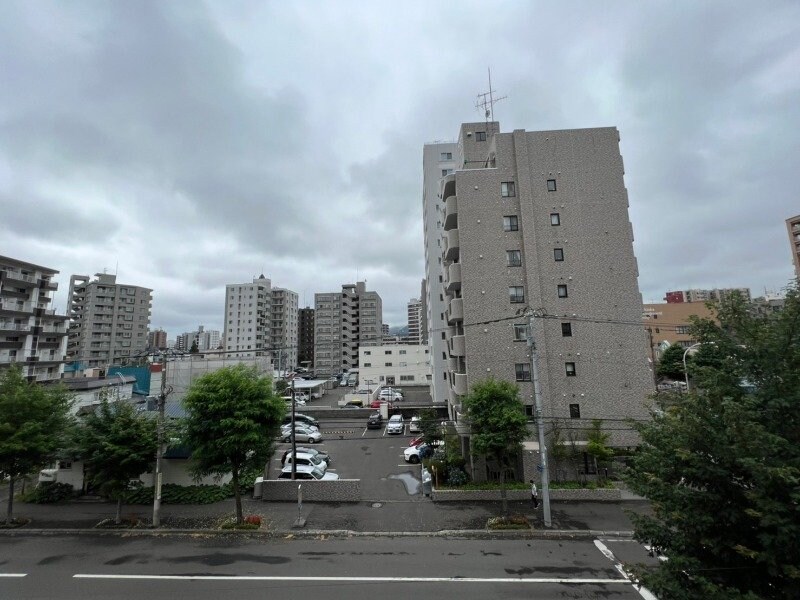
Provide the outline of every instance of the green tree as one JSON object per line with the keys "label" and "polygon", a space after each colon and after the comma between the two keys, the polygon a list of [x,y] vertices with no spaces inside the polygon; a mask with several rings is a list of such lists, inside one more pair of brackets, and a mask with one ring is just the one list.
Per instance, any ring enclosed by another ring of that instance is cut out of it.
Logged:
{"label": "green tree", "polygon": [[420,418],[420,430],[423,440],[428,444],[433,446],[443,438],[442,426],[435,410],[430,408],[426,408],[421,410],[419,414]]}
{"label": "green tree", "polygon": [[157,446],[156,420],[138,411],[126,401],[109,401],[109,394],[103,393],[97,410],[87,415],[75,431],[74,446],[84,463],[89,482],[103,494],[117,501],[115,520],[117,524],[121,523],[122,507],[125,492],[129,489],[131,480],[137,478],[143,473],[151,471],[154,463]]}
{"label": "green tree", "polygon": [[44,386],[27,380],[22,374],[21,367],[14,365],[0,376],[0,470],[9,477],[9,494],[7,506],[6,524],[11,525],[13,518],[14,485],[16,480],[50,463],[65,444],[72,421],[70,411],[72,396],[61,386]]}
{"label": "green tree", "polygon": [[189,351],[190,354],[196,354],[200,351],[199,350],[196,338],[194,341],[193,339],[193,341]]}
{"label": "green tree", "polygon": [[593,457],[595,469],[599,477],[598,461],[606,462],[612,459],[614,453],[612,449],[607,446],[607,443],[610,438],[610,434],[602,430],[602,419],[593,419],[591,426],[587,431],[587,440],[586,453]]}
{"label": "green tree", "polygon": [[476,383],[463,401],[463,406],[470,424],[472,450],[475,454],[493,459],[497,462],[500,468],[500,483],[503,514],[507,513],[507,497],[505,483],[505,472],[511,461],[521,452],[523,440],[528,436],[527,421],[522,404],[519,398],[519,390],[517,386],[506,381],[495,380],[490,378]]}
{"label": "green tree", "polygon": [[712,358],[693,368],[693,393],[676,396],[672,405],[653,415],[653,422],[639,426],[643,443],[631,462],[627,478],[632,489],[652,501],[653,516],[634,515],[636,539],[650,542],[669,557],[653,570],[640,569],[639,576],[660,598],[769,598],[782,599],[795,598],[800,587],[800,372],[800,299],[796,283],[788,292],[784,310],[761,319],[752,315],[741,298],[733,298],[718,307],[718,324],[710,319],[695,320],[692,331],[697,340],[714,348]]}
{"label": "green tree", "polygon": [[275,382],[275,388],[276,394],[281,395],[290,387],[289,383],[282,379]]}
{"label": "green tree", "polygon": [[192,473],[198,478],[210,475],[221,477],[230,473],[235,497],[237,523],[243,523],[240,487],[241,473],[251,470],[262,470],[273,451],[273,442],[285,412],[284,402],[274,394],[271,378],[259,376],[255,369],[239,365],[220,369],[201,377],[192,383],[183,401],[188,414],[185,425],[186,429],[185,439],[192,452]]}
{"label": "green tree", "polygon": [[671,345],[663,352],[657,365],[656,370],[657,377],[662,377],[674,380],[683,380],[685,376],[683,361],[683,356],[686,349],[679,345]]}

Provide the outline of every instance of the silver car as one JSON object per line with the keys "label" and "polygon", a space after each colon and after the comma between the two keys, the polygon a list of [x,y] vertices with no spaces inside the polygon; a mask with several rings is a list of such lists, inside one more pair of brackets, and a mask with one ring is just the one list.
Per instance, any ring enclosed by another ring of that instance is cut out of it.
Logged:
{"label": "silver car", "polygon": [[[299,425],[296,425],[294,431],[295,442],[316,443],[322,441],[322,437],[318,430],[314,430],[310,428]],[[281,436],[282,441],[286,442],[290,442],[292,438],[292,432],[290,428],[288,429],[282,429]]]}

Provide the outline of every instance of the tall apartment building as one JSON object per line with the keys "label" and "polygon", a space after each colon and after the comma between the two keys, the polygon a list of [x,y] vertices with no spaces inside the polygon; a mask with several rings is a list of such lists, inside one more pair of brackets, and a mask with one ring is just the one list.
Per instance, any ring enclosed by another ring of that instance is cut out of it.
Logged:
{"label": "tall apartment building", "polygon": [[420,343],[427,346],[428,344],[428,334],[427,301],[426,291],[427,289],[427,283],[425,279],[421,280],[420,299],[421,304],[420,313]]}
{"label": "tall apartment building", "polygon": [[8,257],[0,256],[0,371],[14,364],[20,365],[24,376],[32,380],[47,381],[60,379],[63,373],[68,331],[66,315],[56,315],[54,310],[49,308],[52,301],[52,293],[58,288],[53,278],[59,271]]}
{"label": "tall apartment building", "polygon": [[226,285],[226,293],[224,346],[229,356],[240,357],[267,356],[271,357],[276,368],[292,367],[297,365],[297,348],[298,296],[295,292],[281,288],[273,288],[270,280],[262,274],[250,283]]}
{"label": "tall apartment building", "polygon": [[343,285],[340,293],[315,293],[314,354],[315,373],[319,375],[332,375],[358,366],[360,347],[378,345],[382,344],[382,299],[375,291],[367,291],[365,281],[356,283]]}
{"label": "tall apartment building", "polygon": [[187,352],[191,351],[192,346],[196,344],[198,352],[214,350],[218,349],[220,345],[220,332],[217,330],[205,330],[203,325],[200,325],[197,330],[190,332],[185,332],[177,336],[175,344],[175,349],[180,351]]}
{"label": "tall apartment building", "polygon": [[70,280],[69,299],[69,310],[70,322],[67,358],[73,363],[72,368],[86,368],[110,366],[144,353],[148,347],[147,333],[149,329],[152,306],[152,289],[126,284],[116,284],[116,274],[97,273],[93,282],[89,276],[73,275]]}
{"label": "tall apartment building", "polygon": [[444,319],[444,314],[447,307],[444,300],[442,255],[445,237],[440,185],[444,177],[451,175],[459,162],[459,146],[455,143],[425,144],[423,151],[423,209],[425,257],[425,289],[422,295],[425,299],[426,309],[426,334],[432,372],[431,395],[434,403],[445,403],[449,399],[447,343],[444,336],[448,326]]}
{"label": "tall apartment building", "polygon": [[696,289],[672,291],[666,292],[664,300],[669,304],[688,302],[718,302],[728,297],[734,293],[739,293],[748,303],[751,299],[751,292],[749,288],[723,288],[721,289]]}
{"label": "tall apartment building", "polygon": [[[615,323],[641,322],[643,306],[637,283],[638,269],[632,246],[633,239],[617,128],[501,133],[497,122],[462,124],[456,152],[457,171],[442,178],[435,198],[426,198],[425,205],[429,305],[434,377],[447,391],[450,413],[461,433],[468,436],[468,425],[462,422],[461,400],[473,384],[489,376],[518,383],[527,413],[532,416],[534,401],[528,345],[528,314],[534,314],[532,335],[537,347],[544,419],[569,419],[569,428],[588,428],[592,419],[608,419],[618,424],[627,418],[648,418],[645,401],[653,386],[647,360],[648,348],[645,328]],[[437,145],[424,147],[424,172],[444,173],[439,168],[444,150]],[[610,426],[611,444],[632,444],[637,439],[633,432]],[[445,305],[442,320],[436,307]]]}
{"label": "tall apartment building", "polygon": [[160,328],[149,332],[148,333],[148,338],[147,345],[148,349],[164,349],[168,348],[167,332]]}
{"label": "tall apartment building", "polygon": [[314,309],[308,307],[298,310],[298,366],[313,367],[314,363]]}
{"label": "tall apartment building", "polygon": [[423,304],[420,299],[410,299],[407,305],[407,320],[408,326],[407,343],[409,344],[418,345],[422,343],[422,331],[421,327],[422,323],[422,310]]}
{"label": "tall apartment building", "polygon": [[791,250],[793,263],[795,271],[795,277],[800,279],[800,215],[797,215],[786,220],[787,231]]}

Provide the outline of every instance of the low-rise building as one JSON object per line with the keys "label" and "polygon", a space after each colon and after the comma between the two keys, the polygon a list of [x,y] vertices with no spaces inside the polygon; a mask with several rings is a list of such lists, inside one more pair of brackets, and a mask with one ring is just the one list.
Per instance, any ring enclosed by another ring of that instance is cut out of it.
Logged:
{"label": "low-rise building", "polygon": [[690,317],[694,316],[702,318],[715,318],[714,312],[706,306],[705,302],[682,302],[678,303],[664,303],[644,304],[643,319],[650,342],[650,358],[655,362],[659,361],[662,351],[671,345],[678,345],[686,348],[698,342],[690,333],[691,322]]}
{"label": "low-rise building", "polygon": [[393,344],[389,345],[384,344],[379,346],[363,347],[359,349],[359,377],[362,388],[370,381],[373,387],[381,385],[414,386],[429,386],[431,377],[429,349],[426,345]]}

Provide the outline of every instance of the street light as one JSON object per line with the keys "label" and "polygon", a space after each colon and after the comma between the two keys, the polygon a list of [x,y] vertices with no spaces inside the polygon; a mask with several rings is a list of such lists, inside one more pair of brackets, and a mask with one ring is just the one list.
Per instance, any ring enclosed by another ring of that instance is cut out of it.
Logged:
{"label": "street light", "polygon": [[689,352],[693,349],[698,347],[702,345],[715,345],[714,342],[698,342],[688,347],[683,354],[682,360],[684,369],[686,388],[686,392],[689,393],[689,381],[687,365],[686,359]]}

